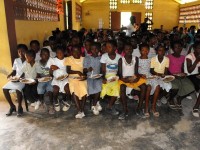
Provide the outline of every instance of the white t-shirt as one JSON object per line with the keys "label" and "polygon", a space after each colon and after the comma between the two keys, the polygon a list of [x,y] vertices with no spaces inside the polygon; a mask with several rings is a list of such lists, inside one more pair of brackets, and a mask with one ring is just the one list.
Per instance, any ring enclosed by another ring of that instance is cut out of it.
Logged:
{"label": "white t-shirt", "polygon": [[196,67],[193,71],[194,72],[188,73],[187,67],[187,63],[186,59],[190,59],[192,62],[192,64],[195,62],[196,58],[194,54],[195,53],[191,53],[189,54],[185,57],[184,68],[184,72],[188,74],[188,75],[192,75],[200,73],[198,72],[198,68],[200,67],[200,62],[198,63]]}
{"label": "white t-shirt", "polygon": [[121,57],[120,55],[116,53],[116,56],[114,60],[111,60],[108,55],[108,53],[104,53],[106,54],[103,54],[100,61],[101,63],[106,64],[106,74],[112,74],[116,75],[118,71],[118,62]]}
{"label": "white t-shirt", "polygon": [[35,61],[37,61],[37,62],[41,59],[40,55],[41,51],[38,51],[36,54]]}
{"label": "white t-shirt", "polygon": [[127,36],[131,37],[131,33],[136,31],[136,27],[135,29],[134,25],[130,24],[127,26],[126,35]]}
{"label": "white t-shirt", "polygon": [[57,65],[56,66],[60,68],[58,69],[64,70],[66,73],[66,66],[64,65],[65,59],[65,58],[61,60],[56,57],[54,58],[53,59],[53,65]]}
{"label": "white t-shirt", "polygon": [[24,61],[23,64],[21,58],[16,58],[14,61],[12,69],[13,70],[17,71],[16,72],[16,76],[21,76],[23,72],[22,71],[23,66],[25,63]]}
{"label": "white t-shirt", "polygon": [[149,60],[150,59],[156,56],[156,52],[154,48],[152,47],[150,47],[149,53],[148,56]]}
{"label": "white t-shirt", "polygon": [[36,69],[36,72],[39,74],[41,74],[41,77],[48,76],[49,76],[49,74],[50,66],[54,64],[54,60],[51,58],[50,57],[45,65],[42,65],[39,60],[38,64],[39,64]]}
{"label": "white t-shirt", "polygon": [[132,55],[139,58],[141,55],[138,45],[136,49],[133,49],[133,51]]}

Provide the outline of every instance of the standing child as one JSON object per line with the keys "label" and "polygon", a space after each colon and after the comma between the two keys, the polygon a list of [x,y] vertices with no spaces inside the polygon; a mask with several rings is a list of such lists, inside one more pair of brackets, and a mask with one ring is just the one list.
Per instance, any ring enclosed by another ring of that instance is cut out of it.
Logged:
{"label": "standing child", "polygon": [[80,119],[84,117],[85,117],[84,109],[86,100],[87,92],[87,84],[86,77],[83,73],[83,67],[84,57],[81,57],[81,47],[77,45],[74,45],[72,48],[72,56],[66,58],[65,62],[64,60],[64,65],[67,66],[67,71],[69,75],[69,85],[70,91],[72,95],[76,105],[78,112],[75,118],[79,118]]}
{"label": "standing child", "polygon": [[[34,51],[32,50],[30,50],[25,53],[25,55],[26,61],[24,65],[23,64],[22,72],[25,74],[21,75],[26,77],[24,78],[30,78],[35,80],[37,78],[37,74],[36,69],[37,68],[39,64],[36,62],[35,61],[35,57],[36,55]],[[38,98],[37,89],[37,84],[38,83],[34,82],[30,84],[25,84],[25,87],[23,91],[24,91],[24,98],[28,100],[32,103],[34,103],[35,101],[34,107],[35,105],[35,110],[39,109],[39,107],[41,103]]]}
{"label": "standing child", "polygon": [[[3,91],[4,95],[10,106],[10,108],[9,112],[5,115],[10,116],[11,116],[13,112],[16,112],[16,108],[12,101],[9,91],[12,90],[16,90],[17,97],[18,103],[18,112],[17,116],[21,116],[23,112],[22,103],[22,89],[24,88],[24,84],[19,82],[14,82],[10,81],[5,85],[3,87]],[[12,77],[12,78],[14,77],[19,78],[22,74],[22,67],[25,61],[25,53],[28,49],[26,45],[22,44],[19,44],[17,47],[18,54],[19,58],[16,58],[14,61],[12,70],[13,70],[7,77],[8,79]]]}
{"label": "standing child", "polygon": [[[188,75],[188,78],[191,80],[195,87],[195,89],[198,93],[199,92],[200,86],[200,79],[198,78],[200,75],[199,76],[200,72],[200,42],[195,42],[193,45],[194,52],[187,55],[185,61],[184,65],[184,69],[185,73],[189,74]],[[197,101],[194,107],[193,108],[193,112],[192,110],[193,116],[198,117],[199,117],[199,113],[200,99],[200,93],[197,100]],[[198,77],[197,76],[198,73]]]}
{"label": "standing child", "polygon": [[156,79],[151,79],[150,67],[151,61],[152,60],[148,59],[149,48],[148,44],[141,44],[139,47],[141,55],[141,57],[139,59],[139,64],[138,71],[141,76],[146,79],[147,79],[147,84],[146,82],[147,88],[146,96],[145,107],[145,117],[149,118],[148,117],[150,116],[149,111],[149,103],[150,95],[153,95],[153,102],[151,107],[151,111],[155,117],[159,117],[159,113],[156,109],[156,102],[157,102],[160,90],[160,85],[159,87],[158,83]]}
{"label": "standing child", "polygon": [[[50,67],[54,62],[52,58],[50,58],[50,53],[48,49],[46,48],[42,48],[41,50],[40,57],[41,55],[41,60],[38,62],[39,64],[38,68],[36,68],[37,73],[39,78],[46,77],[50,77]],[[54,110],[52,106],[53,106],[53,88],[51,84],[51,79],[50,81],[44,82],[39,82],[38,85],[37,90],[39,97],[40,101],[43,102],[45,92],[47,97],[48,95],[50,102],[50,106],[48,108],[48,112],[51,114],[55,113],[54,112]],[[45,103],[47,103],[46,101]]]}
{"label": "standing child", "polygon": [[135,90],[139,90],[140,92],[139,102],[137,107],[136,112],[137,114],[142,116],[142,105],[145,98],[146,87],[145,82],[146,84],[146,80],[142,78],[138,75],[138,57],[136,57],[132,56],[133,49],[131,45],[132,44],[126,43],[124,49],[125,56],[119,59],[119,66],[118,64],[119,71],[120,81],[119,79],[120,92],[120,96],[123,107],[124,112],[119,116],[119,119],[125,119],[128,115],[128,111],[126,97],[126,89],[127,87],[131,88]]}
{"label": "standing child", "polygon": [[57,47],[56,50],[56,56],[57,57],[53,58],[54,62],[52,66],[51,64],[51,72],[52,72],[54,77],[52,82],[53,88],[53,95],[54,107],[57,112],[60,111],[60,103],[58,97],[59,93],[66,93],[66,97],[64,97],[64,98],[61,103],[62,103],[63,107],[62,109],[63,111],[67,111],[68,110],[70,106],[68,102],[70,98],[69,83],[67,78],[64,77],[67,77],[66,65],[65,67],[64,63],[65,59],[64,54],[64,49],[61,47]]}
{"label": "standing child", "polygon": [[[98,55],[101,49],[101,44],[96,42],[95,42],[91,44],[91,51],[92,55],[90,56],[86,56],[84,60],[84,72],[88,74],[87,75],[89,78],[90,76],[100,74],[101,68],[100,59],[102,58],[99,56]],[[102,108],[99,103],[100,94],[102,87],[102,79],[100,78],[95,79],[87,78],[88,91],[89,97],[93,99],[93,104],[92,108],[93,114],[98,115]]]}
{"label": "standing child", "polygon": [[[103,80],[101,96],[103,99],[105,95],[107,95],[111,97],[111,98],[107,107],[107,110],[108,112],[114,114],[112,115],[117,115],[120,113],[113,107],[115,100],[116,102],[117,97],[119,97],[119,90],[118,81],[115,79],[117,78],[116,76],[118,72],[118,62],[121,57],[119,54],[115,53],[116,49],[117,46],[115,41],[114,41],[111,40],[106,43],[106,49],[107,53],[104,53],[101,58],[100,63],[101,61],[101,68],[103,76]],[[110,78],[113,78],[112,82],[108,82]]]}

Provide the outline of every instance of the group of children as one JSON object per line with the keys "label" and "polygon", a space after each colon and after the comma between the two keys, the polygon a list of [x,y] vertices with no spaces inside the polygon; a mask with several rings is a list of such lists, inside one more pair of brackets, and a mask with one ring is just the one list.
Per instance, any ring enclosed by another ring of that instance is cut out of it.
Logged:
{"label": "group of children", "polygon": [[[198,95],[200,87],[200,41],[195,41],[192,46],[192,52],[185,56],[181,55],[183,44],[183,39],[171,41],[170,50],[167,47],[165,39],[160,40],[158,35],[144,35],[139,41],[138,37],[134,36],[130,38],[122,37],[115,40],[108,39],[103,43],[97,42],[93,42],[93,39],[86,39],[83,46],[80,45],[80,38],[77,36],[72,36],[70,43],[63,49],[63,45],[55,44],[55,38],[51,36],[40,51],[40,45],[38,41],[34,40],[30,42],[30,51],[25,44],[19,44],[17,48],[19,57],[15,59],[12,71],[7,77],[17,76],[19,80],[20,78],[30,79],[34,79],[34,82],[27,84],[10,81],[3,87],[4,94],[10,106],[10,111],[5,115],[9,116],[16,111],[18,116],[23,115],[22,100],[23,98],[29,101],[36,111],[42,103],[48,104],[48,112],[52,114],[61,110],[66,111],[70,108],[70,100],[74,101],[77,109],[77,113],[74,118],[82,118],[85,116],[84,109],[87,98],[92,101],[92,110],[95,116],[103,110],[99,100],[107,95],[109,99],[108,105],[105,110],[110,114],[117,115],[119,119],[123,119],[127,118],[129,111],[127,105],[127,94],[138,98],[138,104],[136,110],[137,115],[148,118],[151,114],[155,117],[159,117],[160,114],[156,108],[156,104],[161,100],[166,101],[171,109],[182,109],[181,101],[186,97],[190,95],[197,102],[193,108],[192,113],[195,117],[199,117],[200,94]],[[11,99],[9,90],[16,90],[18,105],[17,110]],[[114,106],[116,99],[120,99],[123,110],[121,113]],[[38,82],[41,77],[52,77],[52,80],[45,82]],[[175,77],[173,81],[167,82],[164,79],[169,75]],[[62,99],[59,98],[62,92]]]}

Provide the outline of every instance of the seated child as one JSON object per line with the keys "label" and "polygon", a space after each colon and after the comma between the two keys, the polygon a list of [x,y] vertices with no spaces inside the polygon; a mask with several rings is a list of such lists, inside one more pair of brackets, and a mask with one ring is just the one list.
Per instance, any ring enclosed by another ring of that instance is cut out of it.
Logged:
{"label": "seated child", "polygon": [[[46,48],[42,48],[41,50],[40,57],[41,55],[41,60],[37,62],[39,63],[38,68],[36,68],[37,73],[38,75],[36,76],[40,78],[45,77],[50,77],[50,66],[54,63],[52,58],[50,58],[50,53],[48,49]],[[49,97],[50,102],[50,106],[48,107],[48,111],[51,115],[52,114],[54,113],[53,104],[53,96],[52,91],[53,93],[53,88],[51,84],[51,80],[47,82],[39,82],[37,87],[37,91],[39,96],[39,98],[42,103],[45,95]],[[46,100],[45,103],[47,104]]]}
{"label": "seated child", "polygon": [[146,96],[145,105],[145,117],[150,117],[149,110],[149,103],[150,95],[153,95],[153,100],[151,108],[151,113],[152,111],[153,116],[158,117],[159,117],[159,113],[156,109],[156,102],[157,102],[160,90],[160,86],[158,84],[157,80],[153,78],[154,79],[149,78],[152,76],[150,72],[150,67],[151,61],[152,60],[148,59],[149,48],[148,44],[141,44],[139,47],[141,55],[139,59],[139,63],[138,72],[141,76],[147,80],[146,84],[147,86]]}
{"label": "seated child", "polygon": [[101,58],[100,63],[101,61],[101,71],[103,75],[103,81],[102,87],[101,98],[104,98],[107,94],[111,98],[107,107],[107,112],[112,114],[113,115],[117,115],[120,113],[113,107],[115,100],[116,102],[117,97],[119,97],[119,90],[118,81],[116,80],[111,81],[113,82],[107,82],[109,78],[115,78],[118,72],[118,62],[121,57],[119,54],[115,53],[116,49],[117,46],[115,41],[109,40],[111,41],[106,42],[106,49],[107,53],[104,53]]}
{"label": "seated child", "polygon": [[[171,82],[172,84],[172,89],[175,90],[176,90],[177,94],[177,106],[176,104],[177,109],[182,109],[181,102],[187,95],[195,91],[194,87],[191,81],[186,77],[183,72],[183,68],[184,64],[185,56],[181,55],[182,47],[182,43],[178,41],[172,44],[172,48],[173,52],[172,54],[168,55],[169,61],[169,73],[173,75],[175,75],[176,79]],[[181,74],[182,72],[183,74]],[[173,99],[171,100],[173,101]],[[173,103],[175,102],[171,102]],[[180,76],[181,75],[183,76]]]}
{"label": "seated child", "polygon": [[54,62],[52,66],[51,64],[50,70],[51,68],[51,73],[52,73],[54,77],[52,82],[53,90],[53,95],[54,107],[57,112],[60,111],[60,103],[58,97],[59,93],[66,93],[66,98],[63,99],[61,103],[62,103],[63,107],[62,109],[63,111],[67,111],[70,107],[69,103],[67,101],[71,100],[70,99],[69,83],[67,78],[62,79],[58,79],[63,76],[64,77],[67,73],[66,66],[64,64],[65,60],[64,53],[64,49],[61,47],[57,47],[56,50],[56,57],[54,58],[53,59]]}
{"label": "seated child", "polygon": [[[37,68],[39,64],[36,62],[35,61],[35,57],[36,55],[34,51],[32,50],[30,50],[25,53],[25,55],[26,61],[24,65],[23,66],[22,70],[23,74],[22,76],[24,76],[26,78],[30,78],[35,80],[37,78],[37,74],[36,69]],[[24,92],[24,98],[28,100],[30,101],[28,102],[34,103],[35,101],[34,107],[35,105],[35,110],[39,109],[39,107],[41,103],[38,99],[37,88],[37,82],[36,82],[29,84],[25,84],[25,86],[23,90]]]}
{"label": "seated child", "polygon": [[143,113],[142,109],[142,105],[145,98],[146,87],[145,82],[146,84],[146,80],[142,78],[138,75],[138,57],[136,57],[132,56],[133,50],[132,45],[128,43],[126,43],[124,47],[124,50],[125,56],[119,59],[118,68],[119,75],[120,79],[119,81],[120,91],[120,99],[122,103],[124,112],[119,116],[119,119],[125,119],[128,115],[128,111],[126,97],[126,87],[128,87],[132,88],[136,90],[140,90],[140,94],[139,101],[136,111],[137,115],[141,115],[141,117]]}
{"label": "seated child", "polygon": [[[16,90],[17,97],[18,103],[18,111],[17,116],[21,116],[23,112],[22,103],[22,89],[23,89],[25,85],[23,83],[19,82],[14,82],[10,81],[5,85],[3,87],[3,91],[4,95],[10,106],[10,108],[9,112],[5,115],[10,116],[11,116],[13,112],[16,112],[16,108],[12,101],[9,91],[12,90]],[[19,44],[17,47],[18,54],[19,58],[16,58],[14,61],[12,71],[7,77],[9,79],[10,77],[14,77],[14,76],[18,78],[22,75],[22,67],[25,61],[25,54],[28,49],[26,45],[22,44]]]}
{"label": "seated child", "polygon": [[[101,47],[101,44],[95,42],[91,44],[91,51],[92,55],[90,57],[89,55],[85,57],[84,62],[84,72],[87,73],[87,76],[90,77],[90,76],[100,74],[101,68],[100,68],[101,66],[100,61],[101,57],[99,56],[98,55],[100,51]],[[102,108],[99,103],[100,93],[102,89],[102,79],[100,78],[94,79],[90,78],[87,78],[88,95],[92,98],[93,102],[93,104],[92,108],[93,114],[98,115]]]}
{"label": "seated child", "polygon": [[34,51],[36,55],[35,60],[37,63],[40,59],[40,52],[41,54],[40,48],[40,44],[38,40],[32,40],[30,43],[30,49]]}
{"label": "seated child", "polygon": [[[81,56],[81,47],[77,45],[74,45],[72,48],[72,56],[66,58],[65,62],[64,60],[64,65],[67,66],[67,71],[69,75],[69,88],[75,102],[78,112],[75,118],[81,119],[81,118],[85,117],[84,109],[86,100],[86,96],[88,95],[87,90],[87,84],[86,77],[83,73],[83,67],[84,57]],[[78,78],[80,79],[77,79]]]}
{"label": "seated child", "polygon": [[[199,76],[200,72],[200,44],[199,42],[195,42],[193,45],[194,52],[187,55],[185,61],[184,65],[184,69],[185,73],[189,74],[188,75],[188,78],[191,80],[195,87],[195,89],[198,93],[199,92],[200,86],[200,80],[197,76],[197,73]],[[193,110],[192,112],[195,117],[199,117],[199,113],[200,99],[200,93],[197,100],[197,101],[194,107],[193,106]]]}

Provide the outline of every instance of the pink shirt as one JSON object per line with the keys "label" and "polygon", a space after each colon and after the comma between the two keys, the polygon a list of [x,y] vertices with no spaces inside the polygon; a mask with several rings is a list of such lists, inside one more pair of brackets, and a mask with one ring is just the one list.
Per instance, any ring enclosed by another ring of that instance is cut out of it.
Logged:
{"label": "pink shirt", "polygon": [[168,54],[169,62],[169,71],[171,74],[175,74],[183,72],[182,71],[183,63],[184,65],[185,56],[181,55],[179,58],[175,57],[171,54],[169,56]]}

